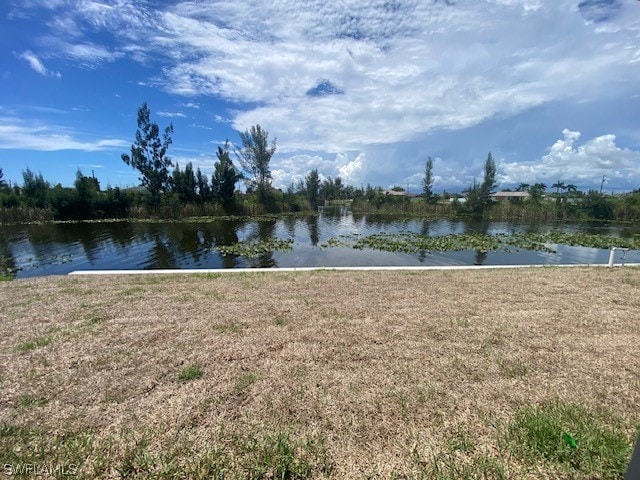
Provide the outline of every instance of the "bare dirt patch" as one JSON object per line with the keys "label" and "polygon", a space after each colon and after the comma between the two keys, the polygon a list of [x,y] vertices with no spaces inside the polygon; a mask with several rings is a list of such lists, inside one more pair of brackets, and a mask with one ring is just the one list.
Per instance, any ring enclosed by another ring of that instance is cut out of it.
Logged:
{"label": "bare dirt patch", "polygon": [[[191,478],[263,478],[288,472],[289,478],[365,478],[369,476],[427,478],[538,478],[568,471],[578,478],[617,478],[615,468],[547,462],[510,445],[509,426],[524,408],[574,404],[598,418],[605,416],[630,447],[640,419],[640,269],[538,268],[494,271],[265,273],[222,275],[71,277],[52,277],[0,282],[0,422],[3,426],[0,451],[6,462],[76,462],[85,478],[186,475]],[[573,425],[563,425],[558,438]]]}

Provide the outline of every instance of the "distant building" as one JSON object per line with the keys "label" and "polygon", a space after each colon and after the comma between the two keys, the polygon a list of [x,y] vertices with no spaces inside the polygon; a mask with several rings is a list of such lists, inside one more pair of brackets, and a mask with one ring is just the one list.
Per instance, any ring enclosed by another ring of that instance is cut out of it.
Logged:
{"label": "distant building", "polygon": [[527,192],[515,191],[517,192],[505,191],[495,193],[490,196],[492,200],[497,201],[520,200],[526,200],[530,198],[530,194]]}
{"label": "distant building", "polygon": [[384,193],[387,195],[396,196],[405,196],[405,192],[403,191],[390,190],[386,190]]}

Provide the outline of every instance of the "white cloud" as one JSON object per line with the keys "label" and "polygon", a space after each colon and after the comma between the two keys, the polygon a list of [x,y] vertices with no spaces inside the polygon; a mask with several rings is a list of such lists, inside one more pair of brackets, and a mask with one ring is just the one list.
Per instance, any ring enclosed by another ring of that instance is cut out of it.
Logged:
{"label": "white cloud", "polygon": [[302,180],[308,175],[311,170],[317,169],[322,178],[334,177],[338,174],[336,161],[328,160],[319,155],[298,154],[284,158],[275,156],[270,164],[274,187],[285,188]]}
{"label": "white cloud", "polygon": [[616,145],[616,136],[612,134],[599,136],[578,145],[581,136],[581,132],[563,129],[563,138],[557,140],[540,159],[530,162],[511,163],[504,161],[497,166],[500,182],[508,184],[523,182],[529,183],[542,182],[548,185],[557,181],[576,184],[593,184],[604,175],[608,180],[615,180],[617,184],[629,186],[637,185],[640,180],[640,152],[625,148],[621,148]]}
{"label": "white cloud", "polygon": [[346,183],[355,184],[362,181],[364,177],[364,164],[366,156],[366,153],[362,153],[352,160],[345,154],[340,154],[336,157],[339,163],[343,163],[338,169],[340,176]]}
{"label": "white cloud", "polygon": [[179,165],[182,170],[189,163],[191,163],[195,172],[199,167],[202,172],[210,176],[214,169],[215,164],[217,161],[217,157],[208,155],[192,156],[176,155],[178,156],[170,156],[173,163]]}
{"label": "white cloud", "polygon": [[103,46],[88,42],[76,43],[71,43],[54,38],[41,39],[41,44],[49,49],[54,49],[58,51],[60,55],[73,61],[75,65],[81,65],[85,67],[94,68],[106,62],[112,62],[124,55],[122,52],[115,52]]}
{"label": "white cloud", "polygon": [[186,115],[182,113],[178,112],[170,112],[161,111],[157,112],[158,116],[173,118],[186,118]]}
{"label": "white cloud", "polygon": [[[294,153],[306,149],[337,153],[408,140],[439,129],[463,129],[497,115],[510,115],[550,101],[572,98],[579,100],[589,99],[619,85],[634,88],[629,79],[637,77],[640,67],[633,63],[638,56],[636,23],[629,21],[618,30],[605,32],[585,21],[571,1],[499,0],[450,5],[445,2],[371,2],[366,6],[353,0],[336,3],[308,0],[294,5],[289,2],[226,1],[182,2],[158,15],[162,28],[154,32],[153,46],[167,52],[171,59],[161,83],[170,92],[182,95],[215,95],[232,101],[259,102],[259,106],[238,112],[233,119],[234,128],[241,131],[258,122],[279,135],[281,151]],[[340,87],[344,94],[310,97],[306,93],[324,79]]]}
{"label": "white cloud", "polygon": [[[307,173],[309,158],[322,158],[321,173],[339,175],[351,183],[415,182],[423,168],[415,157],[402,156],[412,146],[429,141],[432,135],[467,129],[494,119],[503,119],[546,105],[593,102],[603,98],[627,99],[638,92],[636,79],[640,77],[640,11],[635,2],[624,1],[611,8],[603,1],[580,7],[577,0],[480,0],[476,2],[355,0],[328,2],[324,0],[220,0],[176,1],[153,10],[145,0],[49,0],[53,17],[48,24],[58,39],[66,28],[73,31],[72,40],[60,40],[52,53],[98,65],[124,55],[150,67],[160,61],[160,70],[153,78],[137,79],[140,85],[155,86],[182,97],[210,96],[239,105],[225,116],[215,115],[214,121],[242,131],[258,122],[278,139],[278,153],[273,166],[274,177],[284,184]],[[503,181],[561,175],[574,176],[613,168],[607,175],[628,177],[634,168],[618,164],[630,151],[615,145],[615,137],[605,135],[581,144],[569,133],[537,161],[518,164],[503,159]],[[435,165],[436,186],[465,186],[481,173],[477,163],[467,167],[468,159],[455,160],[450,157]],[[316,97],[307,94],[323,82],[338,88]],[[101,45],[105,35],[116,36],[118,44]],[[197,108],[201,105],[185,99],[182,108]],[[611,160],[593,160],[605,153],[613,155]],[[553,167],[546,174],[537,164]],[[41,62],[31,68],[46,70]]]}
{"label": "white cloud", "polygon": [[61,74],[58,72],[54,72],[47,69],[37,55],[32,52],[28,50],[24,52],[20,55],[20,58],[24,59],[34,71],[44,76],[50,76],[58,78],[61,78]]}
{"label": "white cloud", "polygon": [[96,151],[128,147],[131,143],[118,139],[102,139],[90,141],[82,141],[75,138],[70,133],[62,133],[64,129],[60,128],[40,126],[27,126],[11,124],[0,124],[0,149],[18,149],[42,151],[76,150],[89,151]]}

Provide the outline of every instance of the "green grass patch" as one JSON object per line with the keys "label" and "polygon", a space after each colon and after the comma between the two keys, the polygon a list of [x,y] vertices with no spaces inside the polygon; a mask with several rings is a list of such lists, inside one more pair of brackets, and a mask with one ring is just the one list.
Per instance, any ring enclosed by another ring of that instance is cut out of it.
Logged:
{"label": "green grass patch", "polygon": [[121,295],[127,297],[136,296],[144,292],[146,290],[141,286],[134,286],[126,289],[122,291]]}
{"label": "green grass patch", "polygon": [[254,373],[247,373],[242,375],[236,380],[235,389],[238,391],[243,391],[251,385],[258,379],[258,375]]}
{"label": "green grass patch", "polygon": [[216,325],[212,327],[219,331],[229,333],[237,333],[241,331],[241,330],[246,327],[242,324],[234,321],[230,321],[230,322],[220,325]]}
{"label": "green grass patch", "polygon": [[454,326],[459,327],[466,328],[470,326],[470,321],[468,318],[462,317],[456,317],[450,321],[451,325]]}
{"label": "green grass patch", "polygon": [[322,436],[300,437],[286,430],[276,429],[271,431],[261,430],[238,433],[225,433],[222,428],[204,448],[196,448],[184,438],[179,437],[171,441],[164,441],[161,449],[157,449],[158,435],[146,430],[138,433],[122,432],[97,441],[92,430],[74,432],[66,431],[54,433],[31,427],[2,424],[0,428],[0,456],[3,460],[3,468],[11,468],[11,478],[34,478],[33,472],[21,471],[20,466],[28,465],[49,466],[64,465],[64,469],[45,478],[119,478],[138,479],[159,478],[220,479],[285,479],[330,478],[333,467]]}
{"label": "green grass patch", "polygon": [[493,347],[503,347],[506,343],[505,339],[501,332],[497,331],[493,331],[490,335],[481,340],[481,349],[487,349]]}
{"label": "green grass patch", "polygon": [[635,278],[630,275],[627,275],[621,279],[621,282],[626,285],[629,285],[635,287],[640,287],[640,280],[639,278]]}
{"label": "green grass patch", "polygon": [[22,394],[18,400],[18,406],[25,408],[32,408],[41,406],[45,405],[49,402],[46,398],[33,395],[29,394]]}
{"label": "green grass patch", "polygon": [[197,273],[192,275],[196,278],[203,279],[217,279],[222,278],[224,274],[221,273],[217,273],[209,272],[207,273]]}
{"label": "green grass patch", "polygon": [[183,293],[178,297],[178,301],[179,301],[183,303],[190,303],[195,301],[195,297],[191,294],[187,293]]}
{"label": "green grass patch", "polygon": [[105,314],[101,312],[95,311],[90,311],[85,314],[85,321],[87,326],[90,326],[98,324],[104,322],[107,318]]}
{"label": "green grass patch", "polygon": [[178,373],[177,378],[179,382],[185,382],[196,379],[201,378],[203,374],[202,370],[200,366],[194,364],[184,368]]}
{"label": "green grass patch", "polygon": [[17,347],[18,352],[26,352],[34,350],[38,348],[43,347],[49,345],[52,341],[51,337],[39,337],[33,340],[21,343]]}
{"label": "green grass patch", "polygon": [[528,372],[528,368],[526,364],[519,359],[511,359],[503,357],[498,358],[498,365],[502,373],[508,378],[516,378],[525,376]]}
{"label": "green grass patch", "polygon": [[3,461],[4,466],[9,465],[13,478],[34,478],[34,474],[23,468],[28,465],[46,467],[64,466],[67,477],[60,472],[54,477],[61,478],[75,478],[75,474],[80,470],[86,459],[93,450],[93,432],[89,430],[52,434],[37,428],[7,424],[1,424],[0,429],[0,457]]}
{"label": "green grass patch", "polygon": [[619,479],[623,477],[630,460],[632,439],[627,435],[623,420],[610,412],[591,410],[580,404],[555,401],[539,406],[529,406],[518,411],[513,421],[509,424],[506,436],[508,448],[516,456],[528,463],[535,464],[541,462],[555,467],[568,478],[576,478]]}
{"label": "green grass patch", "polygon": [[449,451],[435,456],[429,464],[428,468],[425,469],[423,478],[438,480],[505,480],[508,478],[504,468],[500,461],[490,456],[473,456],[469,458],[461,457],[456,451]]}
{"label": "green grass patch", "polygon": [[304,479],[330,476],[333,468],[324,446],[323,437],[296,439],[288,432],[278,432],[274,434],[267,434],[259,433],[236,438],[235,447],[241,455],[241,469],[248,479]]}

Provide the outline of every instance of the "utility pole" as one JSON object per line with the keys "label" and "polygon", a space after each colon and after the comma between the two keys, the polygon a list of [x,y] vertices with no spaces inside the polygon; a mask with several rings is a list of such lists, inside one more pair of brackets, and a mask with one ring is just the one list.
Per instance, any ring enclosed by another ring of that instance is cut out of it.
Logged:
{"label": "utility pole", "polygon": [[605,175],[603,175],[601,183],[600,192],[600,194],[602,194],[603,188],[603,186],[605,182]]}

